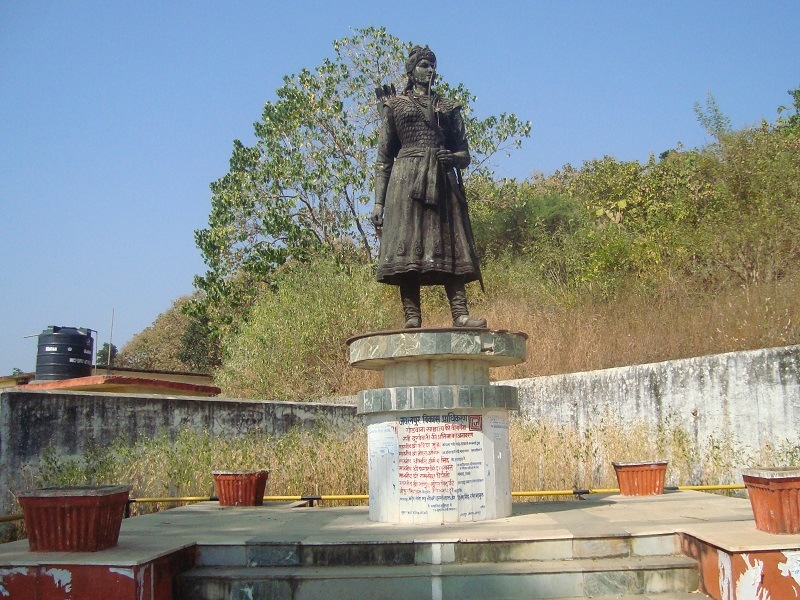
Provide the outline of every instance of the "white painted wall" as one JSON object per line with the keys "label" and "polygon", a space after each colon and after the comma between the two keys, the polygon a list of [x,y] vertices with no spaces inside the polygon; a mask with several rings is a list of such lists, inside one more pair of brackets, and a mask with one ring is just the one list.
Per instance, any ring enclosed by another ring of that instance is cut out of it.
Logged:
{"label": "white painted wall", "polygon": [[595,371],[499,382],[519,387],[520,414],[526,418],[573,425],[580,431],[608,416],[622,423],[642,420],[653,425],[669,420],[691,432],[697,440],[706,440],[713,435],[734,435],[740,443],[756,447],[785,440],[800,440],[800,345],[730,353]]}

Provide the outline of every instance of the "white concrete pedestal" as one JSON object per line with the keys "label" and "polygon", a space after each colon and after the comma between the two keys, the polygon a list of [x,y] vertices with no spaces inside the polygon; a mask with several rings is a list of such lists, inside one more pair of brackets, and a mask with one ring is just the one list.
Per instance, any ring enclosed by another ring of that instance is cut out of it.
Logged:
{"label": "white concrete pedestal", "polygon": [[526,334],[482,329],[453,329],[406,330],[368,334],[348,340],[351,364],[356,367],[383,371],[386,387],[359,392],[358,412],[366,416],[368,429],[370,520],[403,523],[446,523],[484,520],[509,516],[511,512],[508,412],[518,408],[516,387],[489,385],[488,371],[491,366],[515,364],[526,359]]}

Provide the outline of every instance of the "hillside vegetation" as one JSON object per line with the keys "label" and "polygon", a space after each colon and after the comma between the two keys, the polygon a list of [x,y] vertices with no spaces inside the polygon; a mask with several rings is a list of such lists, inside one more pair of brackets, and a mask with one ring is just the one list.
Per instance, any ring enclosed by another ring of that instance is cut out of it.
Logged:
{"label": "hillside vegetation", "polygon": [[[487,317],[490,326],[529,333],[528,362],[494,371],[493,376],[502,379],[580,371],[731,351],[800,343],[800,89],[789,91],[794,105],[780,108],[777,120],[734,131],[711,97],[695,111],[713,141],[698,150],[678,147],[642,163],[605,157],[522,180],[497,179],[483,168],[466,178],[471,215],[484,273],[485,292],[470,284],[471,312]],[[209,228],[196,233],[210,270],[203,281],[215,281],[213,290],[201,287],[189,303],[183,298],[122,350],[119,358],[134,367],[140,359],[182,370],[212,370],[225,395],[251,398],[305,400],[341,395],[380,385],[378,375],[349,368],[345,340],[353,335],[402,325],[397,289],[374,282],[373,267],[359,243],[365,232],[300,246],[275,260],[280,238],[262,240],[260,229],[271,223],[276,209],[259,205],[265,193],[259,181],[263,150],[235,145],[230,174],[215,184]],[[424,289],[423,310],[426,325],[443,326],[451,323],[442,289]],[[372,52],[401,54],[399,42],[381,30],[369,30],[366,37],[343,40],[337,51],[370,41]],[[305,71],[293,85],[305,89],[318,80]],[[525,135],[524,126],[494,132],[498,137]],[[269,241],[275,251],[265,260],[261,246]],[[210,239],[216,243],[213,258],[206,247]],[[228,247],[223,241],[243,227]]]}
{"label": "hillside vegetation", "polygon": [[[529,333],[529,359],[525,364],[494,371],[498,379],[563,373],[745,349],[800,343],[800,130],[796,116],[732,132],[711,99],[697,114],[715,141],[702,149],[676,148],[646,162],[623,162],[609,156],[520,181],[473,176],[468,183],[471,213],[486,280],[485,294],[475,285],[470,290],[473,312],[488,317],[490,326]],[[379,384],[374,374],[349,369],[344,339],[365,331],[399,327],[402,321],[396,289],[373,282],[370,265],[320,253],[307,261],[289,263],[277,272],[272,289],[264,289],[237,333],[225,341],[223,363],[216,376],[226,394],[256,398],[305,400],[354,392]],[[422,301],[427,325],[450,324],[443,291],[430,289]],[[796,114],[800,96],[794,93]]]}

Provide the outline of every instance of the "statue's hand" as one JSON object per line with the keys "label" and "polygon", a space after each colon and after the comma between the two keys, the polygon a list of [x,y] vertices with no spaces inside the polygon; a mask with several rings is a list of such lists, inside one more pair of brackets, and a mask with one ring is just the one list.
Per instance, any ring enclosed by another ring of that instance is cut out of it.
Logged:
{"label": "statue's hand", "polygon": [[383,218],[384,206],[376,204],[371,214],[370,219],[376,229],[381,229],[383,226]]}
{"label": "statue's hand", "polygon": [[441,148],[437,150],[437,159],[440,164],[446,169],[453,167],[455,163],[455,155],[448,149]]}

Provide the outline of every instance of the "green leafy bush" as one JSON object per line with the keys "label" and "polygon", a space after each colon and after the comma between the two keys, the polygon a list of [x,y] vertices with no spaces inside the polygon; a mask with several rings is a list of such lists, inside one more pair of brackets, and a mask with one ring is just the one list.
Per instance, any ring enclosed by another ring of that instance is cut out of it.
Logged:
{"label": "green leafy bush", "polygon": [[508,253],[517,254],[528,254],[549,238],[556,238],[573,232],[587,220],[580,204],[563,191],[541,187],[535,182],[506,179],[497,181],[484,177],[474,177],[469,181],[470,212],[478,251],[482,258],[498,256]]}
{"label": "green leafy bush", "polygon": [[350,370],[345,340],[351,336],[369,331],[390,328],[400,315],[396,288],[379,284],[375,280],[371,268],[360,265],[342,265],[331,259],[319,259],[306,263],[296,263],[286,267],[276,278],[276,289],[260,295],[240,333],[226,342],[226,356],[216,378],[226,395],[278,400],[310,400],[334,395],[341,387]]}

